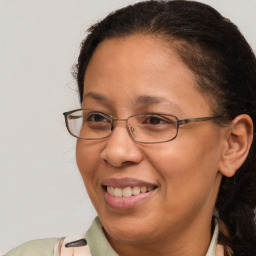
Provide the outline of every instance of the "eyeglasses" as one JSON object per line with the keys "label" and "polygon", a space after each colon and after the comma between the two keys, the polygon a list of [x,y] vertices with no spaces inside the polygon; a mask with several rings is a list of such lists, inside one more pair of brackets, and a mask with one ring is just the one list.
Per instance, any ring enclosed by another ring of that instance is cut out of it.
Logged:
{"label": "eyeglasses", "polygon": [[159,143],[171,141],[177,137],[179,126],[194,122],[206,121],[220,118],[220,116],[193,118],[180,120],[175,116],[169,114],[159,113],[136,114],[124,119],[120,119],[99,111],[87,109],[79,109],[63,113],[68,131],[73,136],[80,139],[93,140],[104,139],[110,136],[114,129],[116,121],[125,121],[128,130],[133,140],[137,142],[150,144],[151,143]]}

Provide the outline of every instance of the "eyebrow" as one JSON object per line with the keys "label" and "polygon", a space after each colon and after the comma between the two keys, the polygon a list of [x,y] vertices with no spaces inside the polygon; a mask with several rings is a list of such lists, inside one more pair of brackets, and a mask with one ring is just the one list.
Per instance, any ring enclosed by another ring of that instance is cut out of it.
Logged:
{"label": "eyebrow", "polygon": [[97,101],[102,102],[106,104],[110,102],[110,101],[107,97],[102,95],[98,93],[93,92],[89,92],[85,94],[83,98],[85,100],[87,98],[91,98]]}
{"label": "eyebrow", "polygon": [[[181,108],[175,103],[166,99],[166,98],[158,96],[146,95],[140,95],[142,96],[138,96],[135,101],[135,105],[142,106],[148,106],[156,104],[164,103],[179,110],[183,112]],[[89,92],[84,95],[84,99],[88,98],[92,98],[95,100],[107,105],[111,103],[111,100],[107,97],[101,94],[94,92]]]}
{"label": "eyebrow", "polygon": [[158,104],[163,104],[171,107],[173,111],[173,109],[175,109],[183,114],[184,113],[180,106],[176,104],[176,103],[169,100],[164,97],[158,96],[144,95],[140,95],[136,100],[136,105],[148,106]]}
{"label": "eyebrow", "polygon": [[137,104],[135,105],[150,105],[154,104],[163,103],[174,104],[166,99],[166,98],[154,96],[148,95],[142,95],[137,98],[135,103]]}

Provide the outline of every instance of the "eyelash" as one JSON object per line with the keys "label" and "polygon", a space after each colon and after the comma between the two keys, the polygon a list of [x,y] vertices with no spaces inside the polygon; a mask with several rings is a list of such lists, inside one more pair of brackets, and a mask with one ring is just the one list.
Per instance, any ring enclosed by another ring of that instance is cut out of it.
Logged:
{"label": "eyelash", "polygon": [[[112,121],[106,117],[109,117],[107,115],[100,112],[91,112],[93,113],[89,113],[87,119],[86,117],[86,121],[92,121],[90,120],[93,116],[95,118],[95,116],[97,116],[101,118],[104,118],[108,121],[106,122]],[[94,122],[98,122],[95,120],[94,120]]]}
{"label": "eyelash", "polygon": [[[163,117],[158,113],[145,113],[145,115],[149,115],[143,120],[141,120],[141,124],[150,125],[160,125],[168,124],[172,123],[170,121],[172,120],[169,120]],[[112,117],[107,115],[107,114],[100,112],[92,112],[87,114],[89,115],[83,120],[86,122],[105,123],[103,122],[110,123],[112,122]],[[157,122],[153,123],[150,122],[150,118],[151,119],[153,118],[154,121],[158,121]]]}

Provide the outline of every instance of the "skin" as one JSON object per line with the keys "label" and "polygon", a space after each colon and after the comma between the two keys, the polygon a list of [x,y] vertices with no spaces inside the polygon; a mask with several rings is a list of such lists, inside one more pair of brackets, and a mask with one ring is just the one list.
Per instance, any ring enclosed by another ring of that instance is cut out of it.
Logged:
{"label": "skin", "polygon": [[[211,219],[222,175],[219,171],[224,161],[223,152],[228,148],[227,140],[228,128],[219,125],[210,120],[206,122],[192,123],[180,128],[177,138],[170,142],[155,144],[143,144],[133,141],[127,130],[124,122],[118,122],[112,134],[108,139],[92,141],[79,139],[77,143],[77,163],[88,193],[104,227],[108,240],[119,255],[193,255],[198,256],[206,254],[211,238]],[[209,101],[198,91],[194,75],[181,60],[175,51],[165,42],[150,35],[142,35],[134,34],[126,37],[106,40],[97,47],[91,59],[85,74],[83,108],[96,109],[112,115],[118,118],[125,118],[134,114],[149,112],[164,112],[175,115],[180,119],[212,116],[212,110]],[[157,184],[157,188],[145,202],[129,210],[119,210],[109,207],[104,198],[102,183],[105,179],[112,178],[118,179],[127,177],[142,180],[150,183]],[[143,95],[163,98],[158,102],[142,102],[136,105],[136,100]]]}

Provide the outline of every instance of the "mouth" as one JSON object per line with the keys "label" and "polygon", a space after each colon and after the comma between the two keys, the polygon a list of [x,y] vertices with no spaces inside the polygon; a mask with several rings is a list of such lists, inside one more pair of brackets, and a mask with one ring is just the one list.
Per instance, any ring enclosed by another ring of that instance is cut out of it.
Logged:
{"label": "mouth", "polygon": [[154,190],[158,187],[154,186],[148,186],[150,187],[144,186],[128,186],[123,188],[110,186],[104,186],[104,190],[112,196],[117,197],[122,197],[127,198],[132,196],[136,196],[142,193],[146,193]]}
{"label": "mouth", "polygon": [[157,185],[134,179],[126,178],[124,179],[109,179],[103,182],[102,186],[104,193],[104,198],[107,205],[111,208],[118,210],[127,210],[138,206],[143,203],[154,195],[154,192],[158,189]]}

